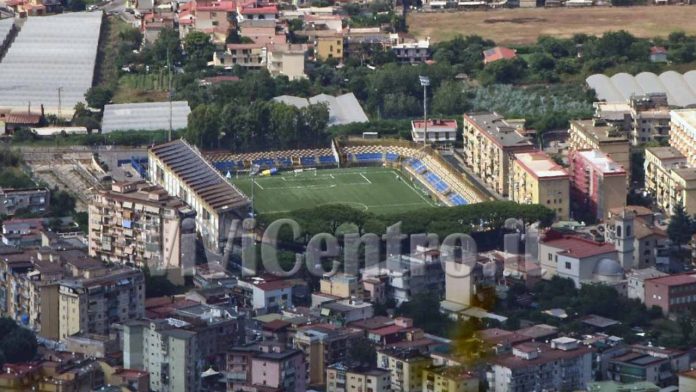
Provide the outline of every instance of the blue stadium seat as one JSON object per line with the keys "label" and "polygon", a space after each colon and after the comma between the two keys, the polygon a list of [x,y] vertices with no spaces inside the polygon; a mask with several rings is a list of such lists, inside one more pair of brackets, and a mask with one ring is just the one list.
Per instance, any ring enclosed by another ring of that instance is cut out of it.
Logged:
{"label": "blue stadium seat", "polygon": [[274,160],[270,158],[260,158],[262,159],[257,159],[252,161],[252,163],[261,166],[265,166],[270,167],[275,165]]}
{"label": "blue stadium seat", "polygon": [[386,160],[389,161],[397,161],[399,157],[399,154],[395,153],[387,153],[386,156]]}
{"label": "blue stadium seat", "polygon": [[449,189],[449,188],[446,183],[435,174],[431,172],[425,172],[424,177],[436,190],[437,191],[441,193],[446,193]]}
{"label": "blue stadium seat", "polygon": [[312,157],[302,157],[301,156],[300,161],[303,166],[311,166],[316,165],[316,157],[314,156],[310,156]]}
{"label": "blue stadium seat", "polygon": [[334,156],[332,155],[328,156],[319,156],[319,162],[322,164],[335,164],[336,162],[336,160]]}
{"label": "blue stadium seat", "polygon": [[290,158],[284,157],[282,158],[278,158],[277,160],[278,166],[288,167],[292,166],[292,159]]}
{"label": "blue stadium seat", "polygon": [[453,194],[449,196],[449,200],[456,206],[466,205],[469,203],[468,202],[465,198],[460,195],[456,193],[453,193]]}
{"label": "blue stadium seat", "polygon": [[367,162],[382,161],[383,157],[383,153],[359,153],[354,155],[357,161],[362,162]]}
{"label": "blue stadium seat", "polygon": [[419,160],[414,158],[409,161],[409,164],[416,172],[421,174],[426,171],[426,168],[424,164]]}

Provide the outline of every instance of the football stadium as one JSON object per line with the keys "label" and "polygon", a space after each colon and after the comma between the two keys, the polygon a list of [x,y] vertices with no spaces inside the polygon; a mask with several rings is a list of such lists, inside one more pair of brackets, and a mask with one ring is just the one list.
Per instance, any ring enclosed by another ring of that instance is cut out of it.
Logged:
{"label": "football stadium", "polygon": [[378,214],[412,211],[427,207],[464,205],[493,199],[491,195],[478,187],[464,174],[456,170],[433,149],[407,141],[393,140],[334,140],[328,148],[243,153],[213,152],[205,153],[207,159],[235,185],[252,200],[254,210],[262,214],[282,213],[300,209],[332,204],[342,204]]}

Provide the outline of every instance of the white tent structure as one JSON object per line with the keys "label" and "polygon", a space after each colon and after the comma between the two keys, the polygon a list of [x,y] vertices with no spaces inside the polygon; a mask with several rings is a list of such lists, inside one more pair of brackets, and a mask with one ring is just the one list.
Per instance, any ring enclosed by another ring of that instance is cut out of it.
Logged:
{"label": "white tent structure", "polygon": [[643,72],[633,76],[626,73],[620,73],[611,77],[601,74],[592,75],[586,79],[588,86],[594,89],[599,100],[614,103],[627,101],[634,95],[643,95],[655,93],[663,93],[667,95],[669,105],[675,107],[696,107],[696,70],[691,70],[682,75],[674,71],[667,71],[659,75],[649,72]]}
{"label": "white tent structure", "polygon": [[0,64],[0,107],[26,111],[31,106],[32,111],[38,112],[39,107],[43,104],[46,114],[59,114],[64,117],[71,116],[76,102],[85,101],[84,95],[92,85],[95,72],[96,59],[103,15],[99,12],[81,12],[39,17],[31,17],[27,19]]}

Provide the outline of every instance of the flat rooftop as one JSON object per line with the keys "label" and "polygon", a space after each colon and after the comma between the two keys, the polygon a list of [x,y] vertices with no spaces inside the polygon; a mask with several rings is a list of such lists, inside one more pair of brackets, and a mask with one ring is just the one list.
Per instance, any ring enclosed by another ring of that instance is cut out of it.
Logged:
{"label": "flat rooftop", "polygon": [[587,150],[585,151],[579,151],[578,154],[582,156],[586,160],[591,163],[594,167],[601,171],[605,174],[625,174],[626,172],[624,168],[600,150]]}
{"label": "flat rooftop", "polygon": [[546,153],[539,151],[536,152],[515,154],[515,157],[524,169],[535,177],[540,179],[544,179],[567,177],[569,176],[568,172],[561,166],[551,159]]}
{"label": "flat rooftop", "polygon": [[470,120],[477,128],[485,133],[497,143],[503,147],[513,147],[532,146],[531,140],[517,132],[517,128],[502,116],[495,112],[491,113],[480,113],[464,114],[464,120]]}
{"label": "flat rooftop", "polygon": [[673,110],[671,113],[671,117],[673,121],[677,119],[681,122],[686,124],[692,128],[692,129],[696,129],[696,109],[683,109],[679,110]]}
{"label": "flat rooftop", "polygon": [[649,147],[645,150],[657,158],[661,160],[683,159],[687,158],[675,148],[671,146],[666,146],[662,147]]}
{"label": "flat rooftop", "polygon": [[627,142],[627,138],[613,126],[601,123],[597,123],[593,120],[572,120],[570,123],[576,127],[579,130],[600,142]]}
{"label": "flat rooftop", "polygon": [[680,168],[671,170],[679,177],[685,181],[692,181],[696,180],[696,168]]}

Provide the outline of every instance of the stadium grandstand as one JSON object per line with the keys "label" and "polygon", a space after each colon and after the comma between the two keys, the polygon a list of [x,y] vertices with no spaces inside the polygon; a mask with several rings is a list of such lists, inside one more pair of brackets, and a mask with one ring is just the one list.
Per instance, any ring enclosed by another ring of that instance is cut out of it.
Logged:
{"label": "stadium grandstand", "polygon": [[257,170],[270,169],[288,170],[306,168],[356,167],[365,166],[386,166],[401,170],[401,174],[407,174],[414,183],[418,183],[445,205],[455,206],[490,200],[494,199],[486,190],[482,189],[443,159],[433,149],[405,141],[393,140],[355,140],[333,140],[330,148],[308,149],[245,153],[213,152],[205,153],[205,157],[223,174],[232,174],[251,171],[254,166]]}

